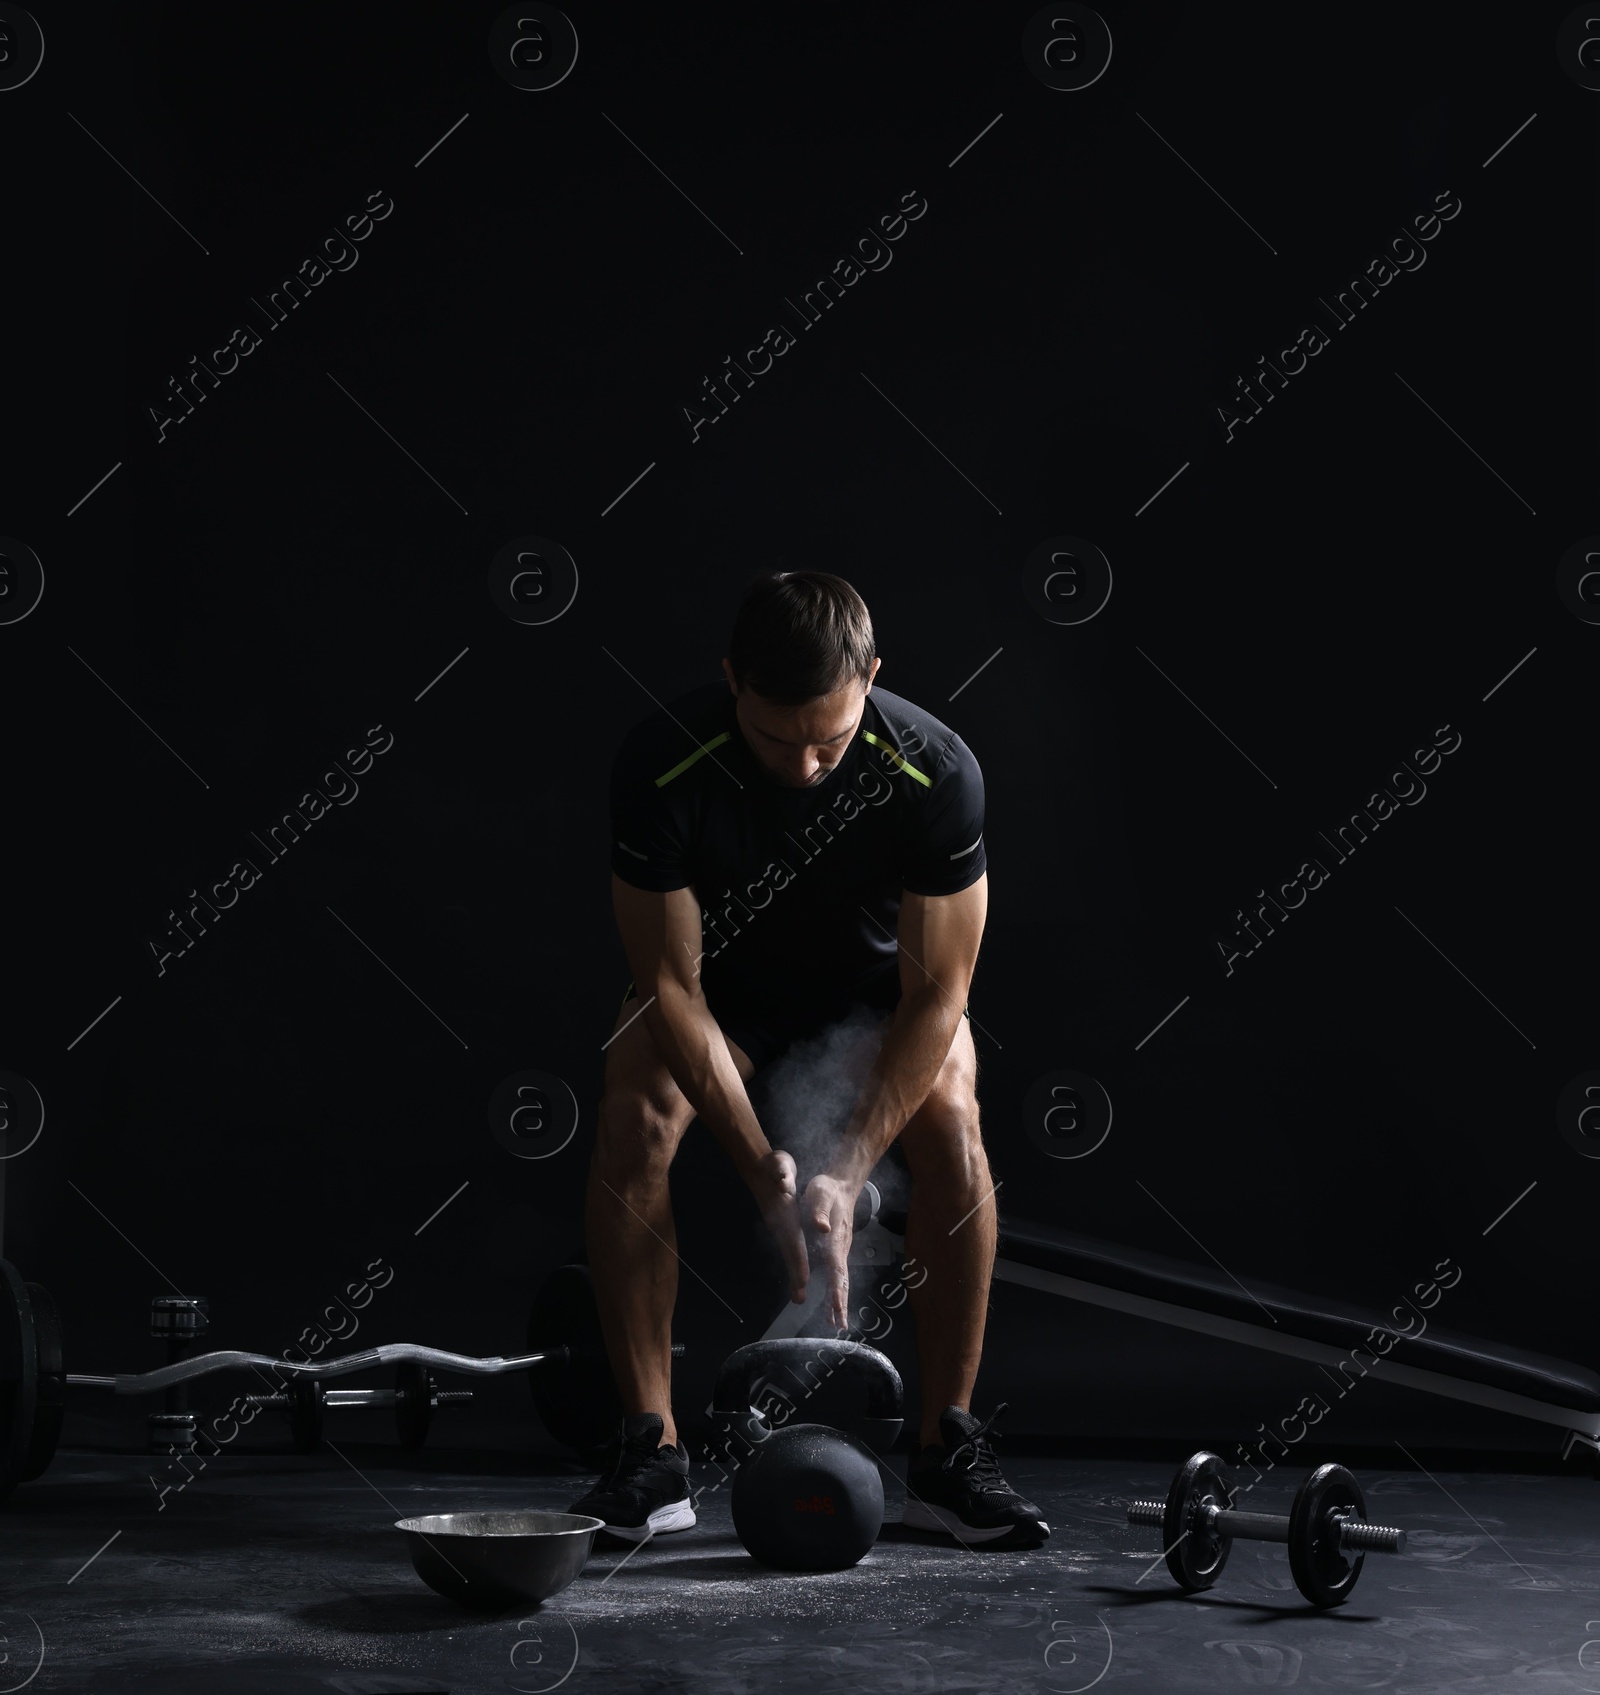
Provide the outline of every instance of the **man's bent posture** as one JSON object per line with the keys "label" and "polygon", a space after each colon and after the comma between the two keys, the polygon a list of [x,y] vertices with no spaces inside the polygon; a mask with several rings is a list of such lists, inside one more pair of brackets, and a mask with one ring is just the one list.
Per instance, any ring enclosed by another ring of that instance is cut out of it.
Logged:
{"label": "man's bent posture", "polygon": [[[977,1059],[965,1006],[985,921],[984,789],[978,763],[958,735],[907,700],[871,686],[879,666],[868,608],[847,581],[823,572],[783,572],[757,578],[738,610],[722,683],[697,688],[646,719],[625,738],[611,769],[615,918],[633,974],[610,1041],[585,1213],[588,1253],[606,1343],[625,1413],[616,1465],[572,1506],[631,1542],[696,1522],[670,1400],[670,1327],[679,1276],[667,1172],[683,1134],[698,1115],[729,1154],[784,1256],[794,1301],[806,1292],[810,1231],[833,1327],[847,1328],[847,1261],[855,1199],[874,1168],[897,1139],[912,1180],[905,1247],[920,1269],[911,1291],[923,1385],[921,1448],[909,1464],[903,1523],[994,1546],[1035,1547],[1049,1535],[1039,1509],[1007,1486],[995,1457],[993,1423],[971,1415],[996,1239],[996,1214],[975,1093]],[[794,1157],[771,1146],[745,1092],[752,1076],[790,1046],[864,1005],[880,1014],[883,1035],[872,1070],[830,1159],[798,1192]]]}

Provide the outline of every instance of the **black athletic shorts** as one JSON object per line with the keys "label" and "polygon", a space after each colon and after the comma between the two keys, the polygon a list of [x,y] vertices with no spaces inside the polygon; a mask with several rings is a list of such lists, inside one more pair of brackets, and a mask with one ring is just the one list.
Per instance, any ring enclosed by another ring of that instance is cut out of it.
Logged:
{"label": "black athletic shorts", "polygon": [[[714,1018],[724,1034],[748,1055],[757,1073],[783,1054],[793,1043],[814,1036],[827,1026],[844,1018],[855,1007],[868,1006],[889,1015],[901,999],[898,976],[888,979],[883,989],[852,997],[848,995],[792,1013],[747,1006],[720,1007],[707,997]],[[637,999],[633,982],[629,983],[622,998],[622,1007]],[[970,1019],[970,1007],[964,1007],[963,1014]]]}

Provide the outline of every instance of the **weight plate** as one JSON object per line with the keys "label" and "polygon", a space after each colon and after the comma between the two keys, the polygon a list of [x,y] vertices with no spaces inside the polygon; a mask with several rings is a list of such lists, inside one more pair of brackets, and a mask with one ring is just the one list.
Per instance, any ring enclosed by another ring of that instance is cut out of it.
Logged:
{"label": "weight plate", "polygon": [[37,1347],[30,1294],[20,1275],[10,1263],[0,1258],[0,1497],[4,1497],[26,1474],[32,1452],[37,1396]]}
{"label": "weight plate", "polygon": [[33,1431],[26,1460],[20,1474],[21,1480],[30,1480],[42,1474],[51,1462],[61,1435],[65,1410],[63,1346],[59,1312],[53,1299],[43,1285],[29,1282],[25,1286],[31,1300],[36,1343],[37,1381]]}
{"label": "weight plate", "polygon": [[538,1414],[551,1436],[587,1459],[603,1451],[614,1438],[623,1414],[605,1349],[589,1268],[579,1263],[558,1268],[544,1281],[531,1307],[526,1336],[528,1352],[565,1347],[570,1355],[565,1363],[558,1358],[529,1367],[530,1388]]}
{"label": "weight plate", "polygon": [[1202,1450],[1191,1456],[1175,1477],[1168,1494],[1163,1523],[1163,1539],[1168,1570],[1182,1589],[1192,1592],[1208,1588],[1216,1582],[1231,1552],[1232,1540],[1207,1530],[1201,1510],[1206,1506],[1230,1507],[1236,1487],[1222,1459]]}
{"label": "weight plate", "polygon": [[288,1414],[291,1438],[296,1451],[305,1455],[316,1451],[322,1443],[325,1412],[325,1392],[320,1380],[296,1375],[288,1385]]}
{"label": "weight plate", "polygon": [[1292,1574],[1299,1592],[1316,1607],[1337,1606],[1347,1599],[1362,1569],[1365,1554],[1347,1555],[1339,1547],[1336,1511],[1366,1520],[1365,1498],[1355,1477],[1344,1467],[1330,1462],[1316,1469],[1300,1487],[1291,1510],[1288,1550]]}
{"label": "weight plate", "polygon": [[396,1399],[395,1408],[396,1426],[401,1448],[411,1450],[420,1449],[425,1443],[433,1411],[434,1380],[426,1368],[417,1361],[404,1361],[397,1368],[395,1382]]}

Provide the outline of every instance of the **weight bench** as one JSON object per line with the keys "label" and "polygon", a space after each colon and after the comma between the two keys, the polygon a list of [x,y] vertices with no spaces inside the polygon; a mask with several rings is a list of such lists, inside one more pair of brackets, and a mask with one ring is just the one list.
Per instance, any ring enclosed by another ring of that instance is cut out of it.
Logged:
{"label": "weight bench", "polygon": [[[1408,1320],[1411,1335],[1392,1318],[1332,1297],[1301,1293],[1254,1280],[1242,1286],[1220,1270],[1038,1223],[1013,1219],[1000,1224],[994,1279],[1318,1364],[1336,1373],[1342,1364],[1348,1371],[1551,1425],[1563,1432],[1562,1459],[1580,1446],[1600,1457],[1600,1375],[1575,1363],[1436,1327],[1430,1310]],[[905,1212],[883,1209],[877,1186],[868,1183],[860,1200],[850,1259],[853,1301],[904,1256]],[[767,1337],[803,1335],[818,1318],[826,1295],[825,1280],[813,1277],[805,1303],[785,1305],[768,1328]],[[1376,1331],[1399,1338],[1385,1354],[1367,1340]]]}

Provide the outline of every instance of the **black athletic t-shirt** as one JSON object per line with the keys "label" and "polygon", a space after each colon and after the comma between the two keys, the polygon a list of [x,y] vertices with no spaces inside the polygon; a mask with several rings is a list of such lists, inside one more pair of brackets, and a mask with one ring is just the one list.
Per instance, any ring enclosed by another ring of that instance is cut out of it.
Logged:
{"label": "black athletic t-shirt", "polygon": [[743,999],[772,1008],[800,1008],[883,994],[898,978],[896,931],[902,890],[932,897],[960,892],[985,874],[984,785],[978,762],[958,734],[912,703],[875,685],[866,695],[861,725],[828,777],[807,788],[789,788],[768,773],[744,739],[726,680],[691,690],[643,720],[625,735],[613,761],[610,790],[614,872],[628,884],[654,892],[692,888],[702,908],[701,978],[708,998],[730,1006]]}

